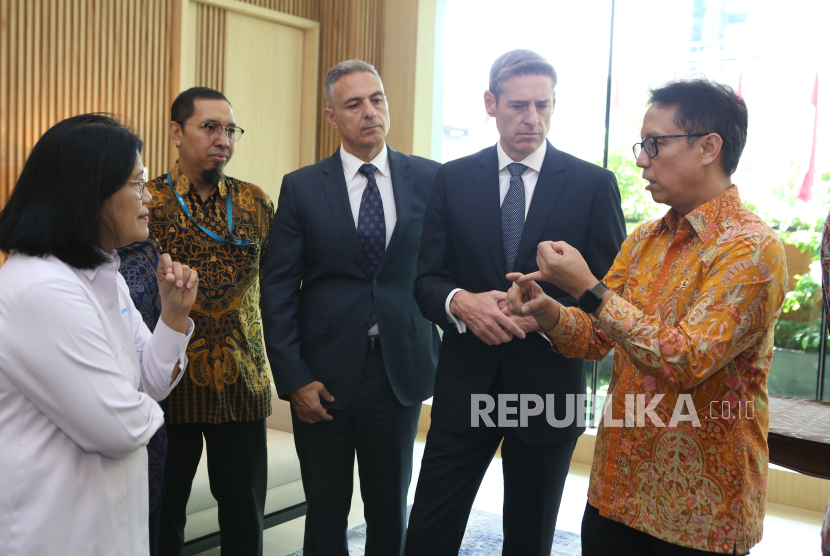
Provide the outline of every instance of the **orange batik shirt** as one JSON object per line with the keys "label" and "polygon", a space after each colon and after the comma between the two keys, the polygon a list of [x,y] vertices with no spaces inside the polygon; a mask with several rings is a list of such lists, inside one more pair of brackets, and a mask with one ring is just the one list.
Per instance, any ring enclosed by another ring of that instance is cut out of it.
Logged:
{"label": "orange batik shirt", "polygon": [[[559,324],[547,333],[555,349],[568,356],[599,360],[615,348],[614,369],[606,400],[606,412],[598,431],[587,501],[603,515],[673,544],[720,553],[746,553],[762,536],[768,464],[768,407],[767,376],[773,352],[773,335],[786,290],[787,276],[783,246],[771,228],[742,204],[735,186],[680,219],[672,209],[661,219],[638,227],[626,240],[604,282],[615,292],[597,319],[576,308],[562,307]],[[664,426],[660,426],[644,411],[658,394],[664,394],[652,412]],[[625,419],[627,396],[629,417]]]}

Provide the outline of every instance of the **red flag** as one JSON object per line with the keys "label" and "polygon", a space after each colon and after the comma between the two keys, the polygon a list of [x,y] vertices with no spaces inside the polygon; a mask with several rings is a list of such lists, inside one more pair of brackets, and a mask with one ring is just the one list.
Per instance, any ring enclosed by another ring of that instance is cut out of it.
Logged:
{"label": "red flag", "polygon": [[812,104],[815,108],[814,127],[810,160],[808,169],[798,195],[798,199],[806,202],[810,200],[812,195],[811,190],[814,181],[815,167],[816,143],[818,116],[818,71],[816,75],[812,100]]}

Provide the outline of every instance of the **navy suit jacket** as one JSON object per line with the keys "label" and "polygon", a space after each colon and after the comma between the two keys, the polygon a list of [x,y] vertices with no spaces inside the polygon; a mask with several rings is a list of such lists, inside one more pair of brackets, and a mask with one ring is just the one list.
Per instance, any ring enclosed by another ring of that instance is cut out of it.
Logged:
{"label": "navy suit jacket", "polygon": [[389,380],[397,398],[404,406],[418,403],[432,395],[440,338],[434,325],[422,316],[413,294],[417,257],[425,212],[438,163],[423,158],[406,155],[387,148],[398,220],[376,275],[372,274],[360,245],[350,205],[339,149],[329,158],[286,175],[283,180],[263,272],[261,299],[266,348],[278,395],[285,400],[290,392],[316,380],[321,382],[336,400],[322,405],[336,409],[348,407],[357,393],[365,362],[371,305],[375,301],[383,359]]}
{"label": "navy suit jacket", "polygon": [[[495,146],[443,165],[438,170],[424,226],[415,287],[415,296],[423,314],[445,330],[437,372],[431,422],[451,432],[461,432],[471,425],[471,394],[505,393],[546,395],[554,393],[556,418],[565,419],[566,394],[586,393],[583,360],[567,358],[552,350],[547,340],[536,332],[497,346],[488,346],[469,331],[461,335],[446,317],[445,302],[450,292],[457,287],[476,294],[493,290],[506,291],[512,283],[504,277],[510,270],[528,274],[537,270],[536,255],[538,243],[549,240],[564,241],[580,251],[595,276],[602,279],[608,271],[626,236],[620,195],[615,176],[612,172],[557,150],[549,143],[526,219],[513,269],[506,269],[502,240],[497,151]],[[517,428],[517,434],[525,443],[541,446],[570,440],[582,433],[585,427],[552,428],[548,425],[543,414],[529,419],[528,428]],[[577,300],[552,284],[540,283],[546,293],[566,306],[575,305]],[[493,381],[499,367],[503,381],[493,389]]]}

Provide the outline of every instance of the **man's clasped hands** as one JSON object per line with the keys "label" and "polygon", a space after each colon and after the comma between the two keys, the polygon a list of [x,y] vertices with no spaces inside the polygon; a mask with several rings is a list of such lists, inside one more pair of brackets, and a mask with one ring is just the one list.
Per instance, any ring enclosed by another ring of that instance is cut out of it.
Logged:
{"label": "man's clasped hands", "polygon": [[538,282],[549,282],[577,299],[598,282],[579,251],[565,242],[544,241],[538,245],[536,261],[539,270],[526,275],[518,272],[509,273],[506,277],[513,283],[507,292],[492,291],[475,294],[461,290],[454,295],[450,304],[450,312],[462,320],[473,333],[489,346],[509,342],[514,336],[524,340],[528,332],[551,330],[559,323],[559,303],[545,293]]}

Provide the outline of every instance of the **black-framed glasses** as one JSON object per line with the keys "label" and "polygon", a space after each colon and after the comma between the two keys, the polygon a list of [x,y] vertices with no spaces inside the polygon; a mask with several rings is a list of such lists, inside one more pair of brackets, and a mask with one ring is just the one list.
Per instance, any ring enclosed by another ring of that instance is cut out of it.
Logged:
{"label": "black-framed glasses", "polygon": [[633,145],[632,148],[635,158],[638,158],[641,151],[644,150],[649,158],[653,158],[657,156],[658,152],[657,140],[659,139],[685,137],[702,137],[710,134],[708,132],[703,134],[664,135],[662,136],[647,137],[642,141]]}
{"label": "black-framed glasses", "polygon": [[181,125],[193,125],[201,127],[209,139],[216,140],[220,135],[220,133],[225,132],[229,142],[237,142],[244,133],[243,129],[239,127],[231,125],[229,126],[223,126],[216,122],[197,123],[187,122],[177,122]]}
{"label": "black-framed glasses", "polygon": [[143,168],[141,176],[138,180],[127,180],[125,183],[133,184],[136,188],[139,198],[143,198],[143,194],[146,188],[146,184],[148,180],[148,172],[146,168]]}

